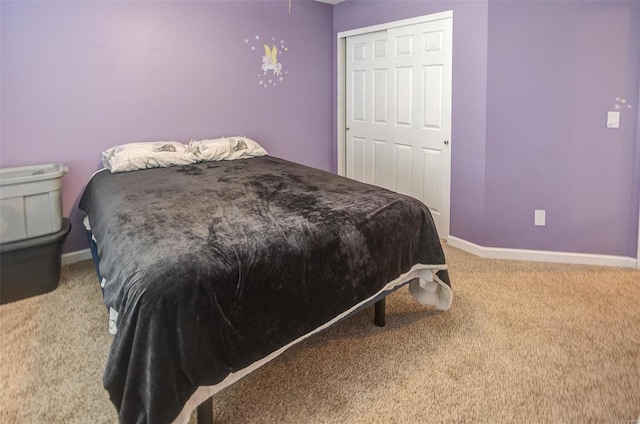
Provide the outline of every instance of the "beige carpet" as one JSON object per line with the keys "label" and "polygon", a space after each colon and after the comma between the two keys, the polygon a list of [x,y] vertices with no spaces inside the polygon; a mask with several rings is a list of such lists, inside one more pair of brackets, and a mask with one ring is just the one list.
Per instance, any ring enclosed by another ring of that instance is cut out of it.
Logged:
{"label": "beige carpet", "polygon": [[[387,300],[387,327],[381,329],[372,325],[372,311],[365,311],[309,339],[214,397],[216,423],[621,423],[636,423],[640,417],[640,271],[622,269],[490,260],[481,259],[445,245],[454,289],[454,302],[449,312],[438,312],[415,303],[405,288]],[[113,423],[118,420],[102,386],[101,377],[111,338],[107,330],[107,317],[91,262],[85,262],[63,267],[60,287],[51,293],[0,307],[0,423]]]}

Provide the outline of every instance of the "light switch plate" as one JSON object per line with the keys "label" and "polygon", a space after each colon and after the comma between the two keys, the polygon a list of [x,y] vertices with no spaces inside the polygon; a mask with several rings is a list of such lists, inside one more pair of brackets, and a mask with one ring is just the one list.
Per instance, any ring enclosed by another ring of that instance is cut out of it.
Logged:
{"label": "light switch plate", "polygon": [[607,128],[619,128],[620,122],[620,112],[618,111],[609,111],[607,114]]}
{"label": "light switch plate", "polygon": [[534,210],[534,225],[537,226],[545,226],[546,224],[546,211],[544,210]]}

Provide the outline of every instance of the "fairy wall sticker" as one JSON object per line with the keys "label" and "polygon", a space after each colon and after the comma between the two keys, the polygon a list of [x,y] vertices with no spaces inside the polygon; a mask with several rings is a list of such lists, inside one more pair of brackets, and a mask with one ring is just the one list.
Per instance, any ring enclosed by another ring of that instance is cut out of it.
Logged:
{"label": "fairy wall sticker", "polygon": [[267,44],[264,44],[265,53],[262,57],[263,65],[262,63],[262,68],[265,76],[269,70],[273,71],[274,75],[279,76],[281,75],[282,65],[281,63],[278,63],[277,59],[278,49],[274,44],[271,49]]}
{"label": "fairy wall sticker", "polygon": [[243,41],[249,46],[251,51],[256,53],[256,65],[261,70],[257,75],[257,83],[264,88],[274,87],[281,83],[283,83],[288,72],[285,68],[281,58],[288,52],[288,48],[284,40],[276,41],[276,36],[267,41],[262,40],[260,35],[256,35],[251,39],[247,38]]}

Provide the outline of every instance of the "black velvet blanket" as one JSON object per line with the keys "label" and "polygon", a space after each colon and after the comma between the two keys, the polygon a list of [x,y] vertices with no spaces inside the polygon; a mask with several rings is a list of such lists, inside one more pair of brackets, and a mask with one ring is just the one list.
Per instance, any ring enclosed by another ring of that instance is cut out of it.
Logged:
{"label": "black velvet blanket", "polygon": [[218,384],[231,373],[242,370],[324,324],[358,304],[379,294],[386,285],[419,264],[437,271],[438,290],[450,293],[444,255],[428,208],[413,198],[276,158],[266,157],[152,169],[113,174],[105,170],[95,174],[84,191],[78,207],[86,214],[98,247],[105,305],[111,310],[117,327],[104,375],[104,383],[123,423],[167,423],[174,420],[198,387]]}

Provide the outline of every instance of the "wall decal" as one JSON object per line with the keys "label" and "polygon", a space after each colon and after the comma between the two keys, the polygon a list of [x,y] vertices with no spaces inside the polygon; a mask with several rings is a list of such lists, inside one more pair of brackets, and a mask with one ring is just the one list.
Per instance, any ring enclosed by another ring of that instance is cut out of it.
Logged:
{"label": "wall decal", "polygon": [[629,109],[633,108],[632,107],[625,98],[617,97],[615,98],[616,102],[614,106],[614,109],[618,111],[624,108],[625,106]]}
{"label": "wall decal", "polygon": [[271,49],[267,44],[264,44],[265,54],[262,58],[263,61],[262,68],[266,76],[268,70],[272,70],[275,76],[281,76],[282,64],[277,62],[277,57],[278,51],[277,46],[273,45]]}
{"label": "wall decal", "polygon": [[259,85],[265,88],[274,87],[281,83],[283,83],[288,72],[284,67],[282,60],[283,54],[286,58],[288,48],[284,40],[277,41],[276,37],[267,38],[263,40],[260,35],[256,35],[250,39],[245,37],[244,42],[249,46],[251,51],[256,53],[257,58],[256,63],[259,67],[260,71],[257,75],[257,81]]}

